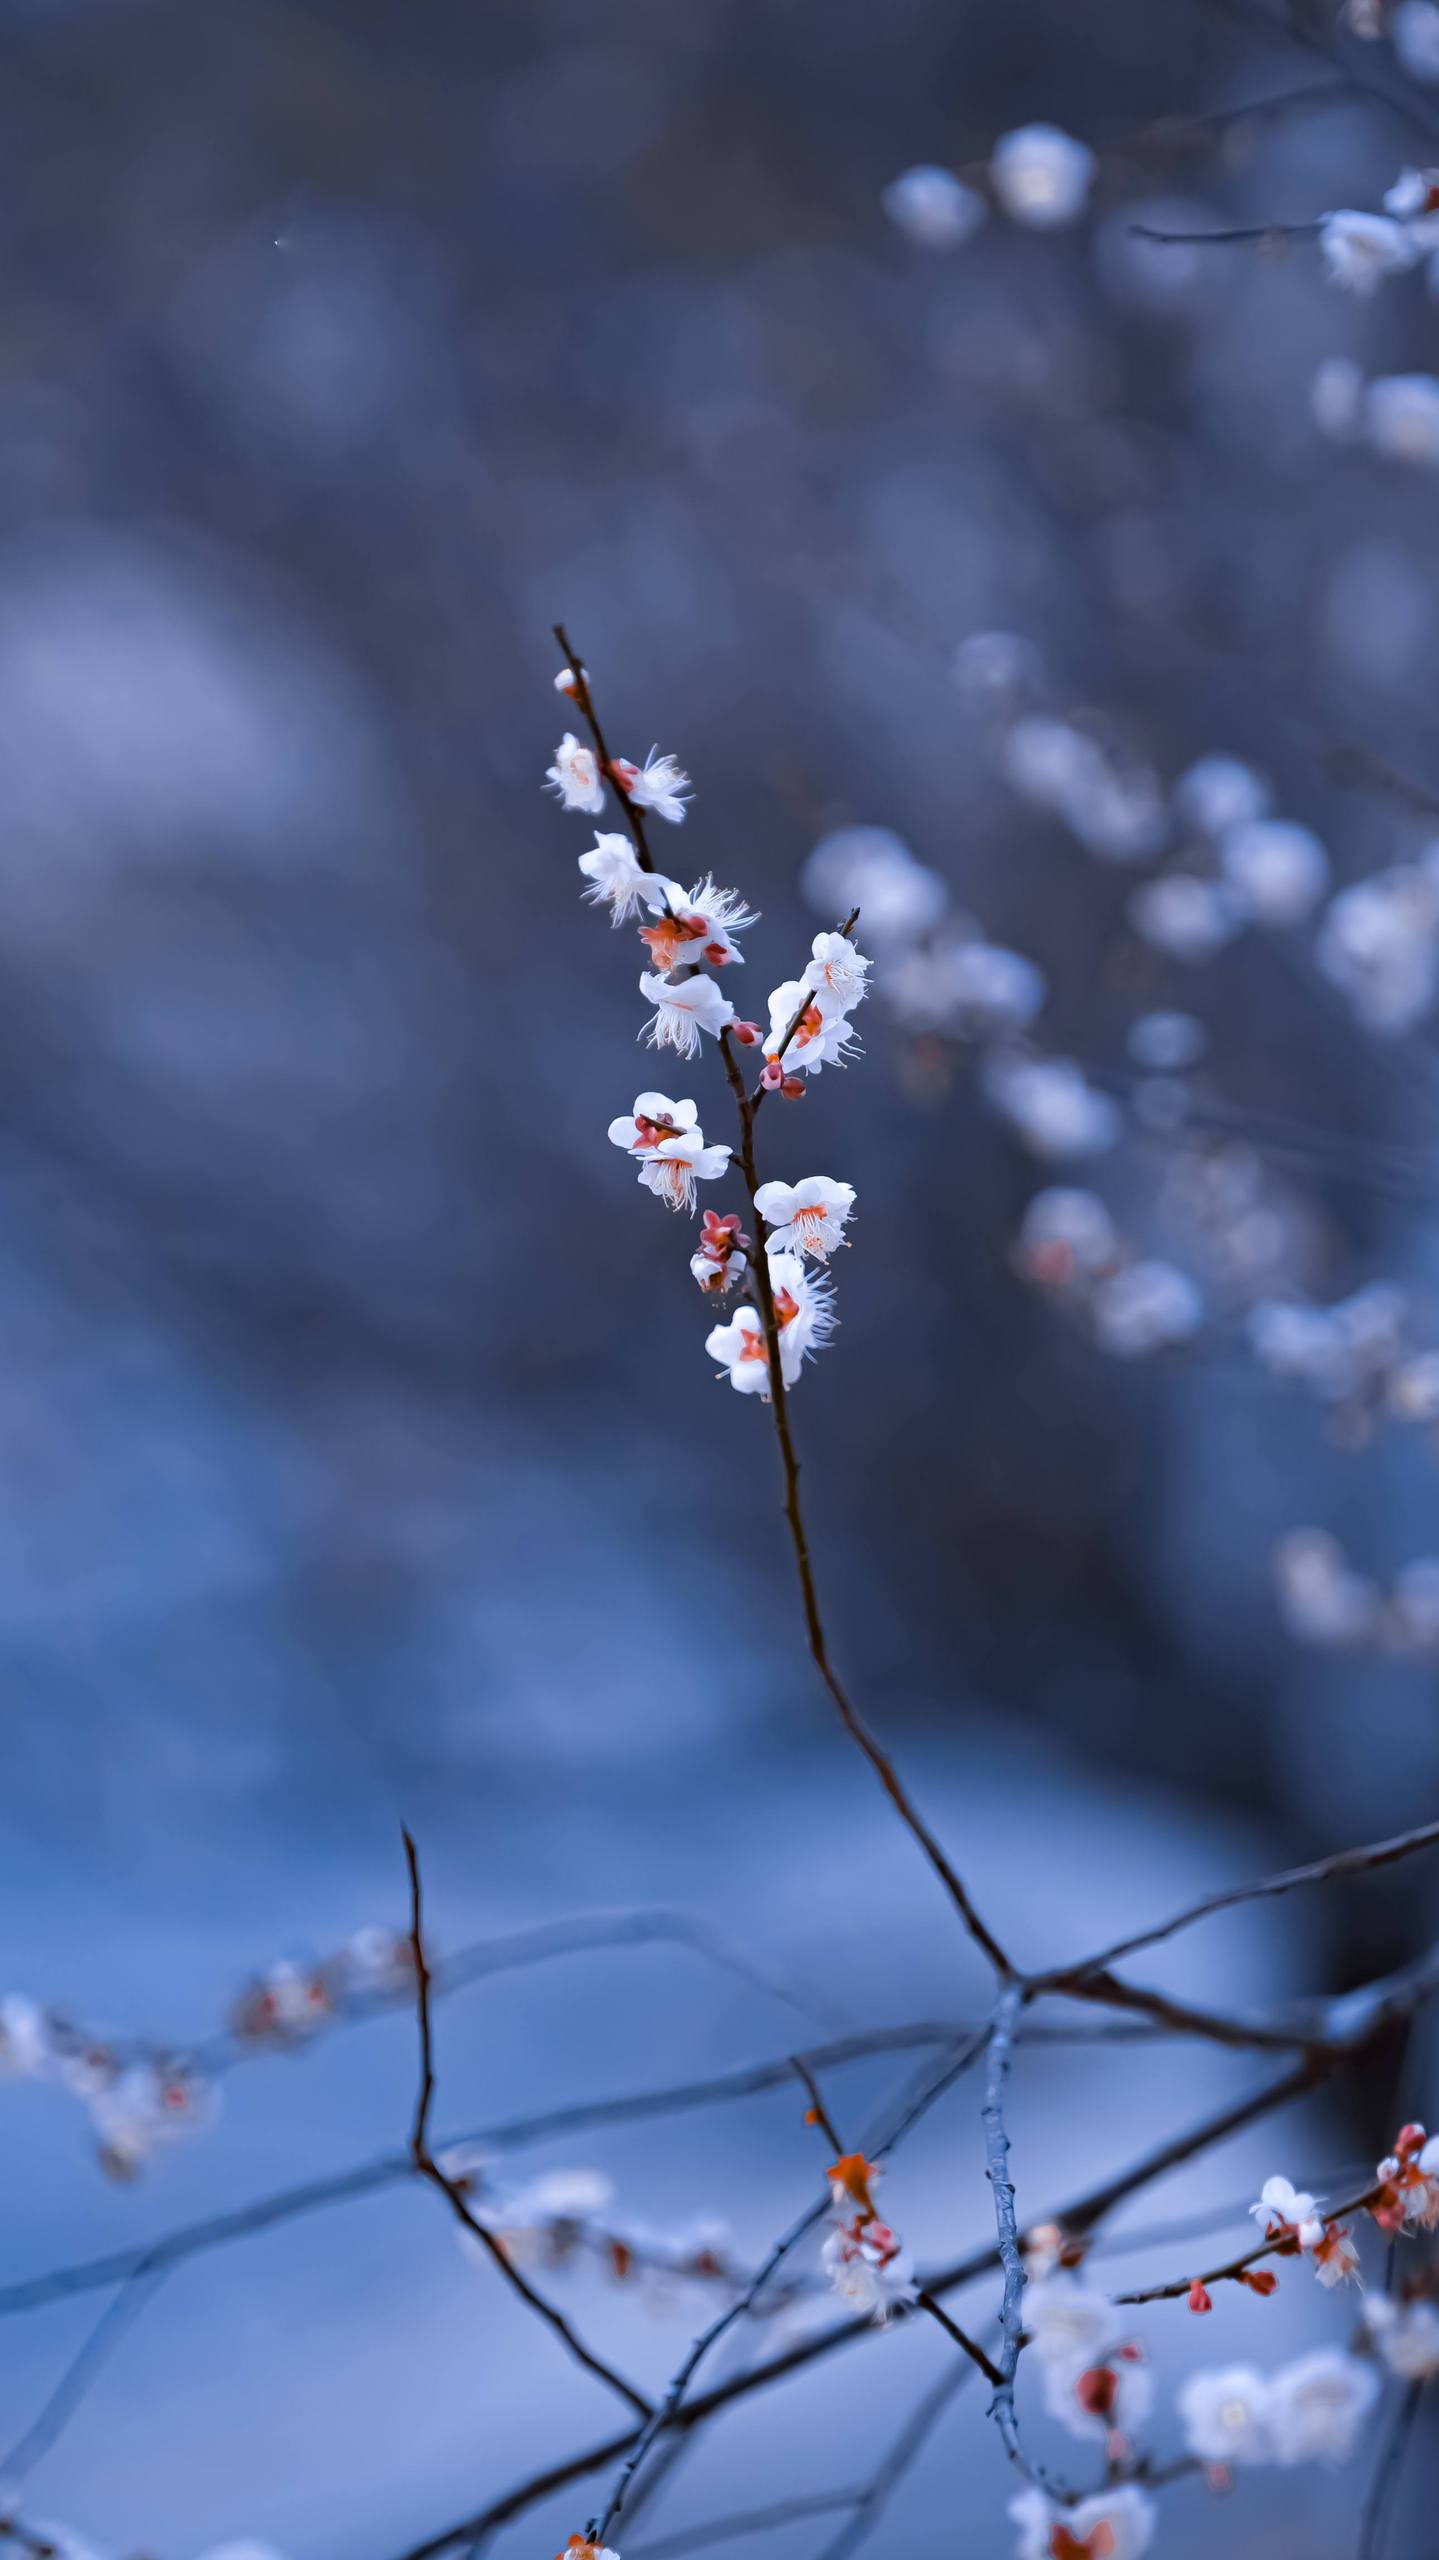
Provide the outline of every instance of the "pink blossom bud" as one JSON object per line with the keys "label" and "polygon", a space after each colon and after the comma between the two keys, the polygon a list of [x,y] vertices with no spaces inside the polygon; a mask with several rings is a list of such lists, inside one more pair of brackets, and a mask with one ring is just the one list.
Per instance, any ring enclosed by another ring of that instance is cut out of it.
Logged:
{"label": "pink blossom bud", "polygon": [[785,1075],[781,1081],[780,1088],[783,1098],[792,1100],[803,1098],[807,1088],[805,1079],[801,1076]]}
{"label": "pink blossom bud", "polygon": [[734,1037],[739,1044],[746,1047],[757,1045],[762,1037],[761,1025],[751,1020],[738,1020],[731,1026]]}
{"label": "pink blossom bud", "polygon": [[780,1063],[776,1058],[767,1061],[761,1072],[760,1081],[762,1089],[771,1091],[779,1089],[784,1081],[784,1072]]}
{"label": "pink blossom bud", "polygon": [[1212,2308],[1212,2299],[1202,2279],[1196,2277],[1191,2285],[1187,2299],[1190,2311],[1197,2314],[1208,2313]]}

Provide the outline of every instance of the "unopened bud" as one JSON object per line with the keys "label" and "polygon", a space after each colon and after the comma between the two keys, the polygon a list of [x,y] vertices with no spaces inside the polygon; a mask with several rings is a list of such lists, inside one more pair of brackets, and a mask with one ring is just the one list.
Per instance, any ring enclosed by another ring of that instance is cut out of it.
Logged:
{"label": "unopened bud", "polygon": [[778,1059],[769,1059],[761,1071],[760,1084],[762,1089],[770,1091],[779,1089],[784,1081],[784,1071]]}
{"label": "unopened bud", "polygon": [[762,1037],[761,1027],[758,1023],[748,1020],[737,1020],[731,1026],[733,1036],[740,1045],[747,1047],[757,1045]]}
{"label": "unopened bud", "polygon": [[806,1090],[806,1082],[802,1076],[784,1075],[781,1081],[780,1088],[783,1098],[791,1100],[803,1098]]}
{"label": "unopened bud", "polygon": [[1189,2311],[1198,2314],[1208,2313],[1212,2308],[1212,2299],[1202,2279],[1197,2277],[1192,2282],[1187,2298]]}

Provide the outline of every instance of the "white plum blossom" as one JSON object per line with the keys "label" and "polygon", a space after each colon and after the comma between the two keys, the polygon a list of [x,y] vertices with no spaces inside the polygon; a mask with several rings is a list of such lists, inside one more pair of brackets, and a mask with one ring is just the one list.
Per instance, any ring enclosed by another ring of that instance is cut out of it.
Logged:
{"label": "white plum blossom", "polygon": [[1034,1195],[1026,1212],[1015,1247],[1016,1264],[1026,1278],[1043,1287],[1062,1290],[1091,1282],[1112,1267],[1119,1249],[1118,1232],[1107,1208],[1095,1193],[1076,1187],[1052,1186]]}
{"label": "white plum blossom", "polygon": [[1391,20],[1389,31],[1396,57],[1402,67],[1411,77],[1424,82],[1439,83],[1439,7],[1431,0],[1400,0]]}
{"label": "white plum blossom", "polygon": [[1439,2372],[1439,2307],[1430,2299],[1422,2298],[1405,2303],[1380,2295],[1365,2303],[1364,2325],[1389,2373],[1408,2382],[1426,2381]]}
{"label": "white plum blossom", "polygon": [[1262,775],[1240,759],[1223,753],[1212,753],[1197,760],[1176,782],[1173,793],[1175,811],[1182,821],[1208,836],[1218,837],[1228,829],[1263,819],[1271,807],[1272,789]]}
{"label": "white plum blossom", "polygon": [[733,937],[759,919],[736,891],[717,888],[712,875],[708,875],[687,892],[676,882],[652,874],[644,902],[657,916],[656,924],[641,929],[641,938],[649,949],[655,969],[668,972],[684,964],[707,963],[714,967],[742,961],[743,955]]}
{"label": "white plum blossom", "polygon": [[1276,2176],[1267,2180],[1261,2189],[1260,2198],[1249,2210],[1267,2237],[1293,2236],[1302,2249],[1311,2249],[1322,2239],[1325,2227],[1318,2200],[1306,2191],[1297,2191],[1287,2178]]}
{"label": "white plum blossom", "polygon": [[800,985],[812,993],[820,1014],[826,1018],[849,1013],[867,992],[866,983],[871,964],[846,935],[836,931],[817,934],[812,941],[812,956],[803,973]]}
{"label": "white plum blossom", "polygon": [[1166,834],[1166,813],[1156,776],[1146,768],[1117,766],[1095,739],[1072,724],[1048,714],[1029,713],[1012,722],[1003,744],[1002,765],[1007,781],[1028,800],[1060,817],[1084,846],[1098,857],[1119,862],[1133,862],[1156,850]]}
{"label": "white plum blossom", "polygon": [[199,2130],[214,2119],[219,2097],[213,2086],[180,2066],[167,2070],[148,2062],[134,2063],[90,2098],[90,2113],[100,2140],[102,2165],[118,2179],[134,2177],[156,2147]]}
{"label": "white plum blossom", "polygon": [[556,2556],[556,2560],[620,2560],[619,2552],[600,2544],[580,2533],[571,2533],[561,2553]]}
{"label": "white plum blossom", "polygon": [[1118,1107],[1110,1097],[1090,1086],[1079,1067],[1070,1060],[1007,1056],[988,1061],[984,1080],[991,1100],[1022,1143],[1041,1160],[1064,1161],[1105,1152],[1117,1142],[1121,1125]]}
{"label": "white plum blossom", "polygon": [[1004,630],[981,630],[967,634],[955,649],[949,672],[962,693],[981,700],[1003,699],[1038,690],[1044,679],[1043,658],[1034,643],[1025,636]]}
{"label": "white plum blossom", "polygon": [[615,758],[613,770],[628,798],[637,806],[651,810],[659,817],[676,824],[682,822],[686,813],[686,801],[693,795],[690,780],[672,755],[661,755],[652,747],[642,768],[625,759]]}
{"label": "white plum blossom", "polygon": [[1235,825],[1223,833],[1219,850],[1223,873],[1255,918],[1265,925],[1286,926],[1303,921],[1318,903],[1328,886],[1329,860],[1322,842],[1310,829],[1290,821],[1266,818]]}
{"label": "white plum blossom", "polygon": [[1326,908],[1314,952],[1321,972],[1343,992],[1367,1028],[1394,1036],[1414,1027],[1434,1002],[1439,961],[1439,886],[1422,865],[1404,865],[1377,872],[1338,893]]}
{"label": "white plum blossom", "polygon": [[1313,2459],[1336,2464],[1348,2459],[1355,2449],[1362,2424],[1380,2391],[1380,2378],[1373,2364],[1337,2349],[1322,2348],[1279,2369],[1271,2379],[1270,2417],[1278,2462],[1286,2467]]}
{"label": "white plum blossom", "polygon": [[843,1229],[856,1201],[853,1186],[821,1176],[810,1176],[793,1185],[775,1180],[762,1185],[755,1195],[755,1207],[771,1228],[766,1247],[770,1253],[794,1253],[824,1260],[843,1240]]}
{"label": "white plum blossom", "polygon": [[1419,373],[1375,378],[1369,385],[1363,407],[1364,437],[1375,451],[1386,458],[1425,467],[1439,466],[1439,380],[1431,375]]}
{"label": "white plum blossom", "polygon": [[963,184],[947,168],[921,163],[908,169],[883,189],[880,202],[894,224],[921,247],[944,250],[961,244],[981,228],[988,216],[984,199],[976,190]]}
{"label": "white plum blossom", "polygon": [[811,907],[831,916],[858,907],[863,911],[867,938],[880,945],[904,941],[933,927],[948,903],[948,891],[941,877],[916,861],[900,837],[887,827],[857,826],[837,830],[820,839],[806,859],[801,876],[802,890]]}
{"label": "white plum blossom", "polygon": [[[824,1345],[835,1325],[828,1280],[808,1274],[798,1256],[777,1253],[769,1258],[768,1269],[779,1334],[782,1383],[787,1390],[797,1383],[805,1357]],[[713,1328],[704,1346],[737,1391],[769,1397],[768,1350],[760,1311],[751,1305],[742,1305],[728,1324]]]}
{"label": "white plum blossom", "polygon": [[842,2225],[830,2233],[821,2250],[822,2263],[835,2293],[854,2310],[864,2312],[878,2326],[886,2326],[896,2309],[907,2307],[917,2296],[911,2255],[885,2223],[875,2218]]}
{"label": "white plum blossom", "polygon": [[1310,414],[1321,433],[1337,442],[1351,442],[1359,432],[1364,401],[1365,379],[1361,367],[1347,357],[1332,357],[1320,363],[1311,379],[1309,396]]}
{"label": "white plum blossom", "polygon": [[1141,1357],[1189,1342],[1203,1321],[1203,1303],[1194,1282],[1172,1265],[1159,1259],[1140,1259],[1100,1280],[1091,1305],[1100,1346],[1118,1357]]}
{"label": "white plum blossom", "polygon": [[48,2070],[54,2058],[48,2019],[42,2007],[24,1994],[12,1993],[0,1998],[0,2069],[19,2077],[39,2078]]}
{"label": "white plum blossom", "polygon": [[1271,2387],[1268,2379],[1247,2366],[1197,2371],[1180,2385],[1176,2403],[1187,2450],[1206,2465],[1257,2466],[1274,2462],[1276,2453],[1271,2423]]}
{"label": "white plum blossom", "polygon": [[1048,987],[1043,973],[1028,957],[967,933],[961,938],[944,937],[923,948],[916,947],[892,960],[885,974],[885,994],[898,1017],[916,1031],[938,1031],[962,1038],[983,1039],[1027,1028],[1044,1006]]}
{"label": "white plum blossom", "polygon": [[1133,2351],[1123,2352],[1087,2366],[1052,2359],[1041,2366],[1043,2402],[1047,2414],[1079,2440],[1108,2441],[1117,2434],[1128,2438],[1144,2424],[1154,2404],[1154,2377]]}
{"label": "white plum blossom", "polygon": [[598,834],[593,849],[578,857],[578,866],[589,884],[582,894],[588,903],[610,905],[613,925],[619,926],[651,899],[655,875],[643,871],[628,837],[617,833]]}
{"label": "white plum blossom", "polygon": [[1017,2560],[1139,2560],[1150,2544],[1155,2524],[1155,2502],[1142,2488],[1128,2483],[1066,2505],[1053,2500],[1039,2487],[1028,2487],[1010,2501],[1009,2514],[1018,2528]]}
{"label": "white plum blossom", "polygon": [[1037,123],[1010,131],[996,145],[990,159],[990,177],[1002,209],[1012,219],[1028,227],[1047,229],[1067,226],[1083,214],[1096,170],[1095,154],[1089,147],[1050,123]]}
{"label": "white plum blossom", "polygon": [[1024,2295],[1024,2321],[1032,2352],[1040,2362],[1065,2369],[1096,2365],[1119,2340],[1122,2326],[1109,2298],[1072,2271],[1061,2270],[1031,2281]]}
{"label": "white plum blossom", "polygon": [[818,1074],[826,1064],[841,1065],[859,1048],[848,1019],[842,1012],[825,1012],[818,998],[804,980],[785,982],[771,992],[768,1002],[771,1028],[762,1045],[766,1058],[781,1058],[786,1072]]}
{"label": "white plum blossom", "polygon": [[1409,226],[1422,245],[1431,245],[1437,235],[1433,219],[1439,199],[1439,170],[1405,167],[1384,195],[1383,206],[1386,213]]}
{"label": "white plum blossom", "polygon": [[1280,1610],[1291,1633],[1302,1641],[1328,1648],[1341,1648],[1360,1643],[1374,1632],[1380,1613],[1380,1595],[1372,1582],[1350,1570],[1337,1541],[1324,1531],[1306,1528],[1293,1531],[1280,1540],[1271,1559]]}
{"label": "white plum blossom", "polygon": [[681,1057],[692,1058],[700,1051],[702,1031],[716,1036],[734,1020],[734,1006],[723,996],[714,981],[702,974],[673,979],[646,972],[639,980],[640,994],[657,1009],[644,1030],[649,1045],[656,1048],[672,1047]]}
{"label": "white plum blossom", "polygon": [[646,1091],[637,1096],[632,1114],[614,1118],[607,1129],[610,1142],[625,1149],[636,1163],[640,1183],[675,1210],[694,1208],[696,1182],[719,1178],[728,1171],[732,1150],[728,1144],[706,1146],[693,1100],[674,1102],[661,1093]]}
{"label": "white plum blossom", "polygon": [[597,815],[603,811],[605,798],[604,784],[594,752],[571,733],[566,733],[556,750],[554,762],[547,772],[547,782],[566,809]]}
{"label": "white plum blossom", "polygon": [[1139,1017],[1130,1028],[1126,1043],[1130,1056],[1147,1070],[1170,1075],[1197,1063],[1205,1053],[1209,1038],[1202,1023],[1193,1015],[1175,1010],[1158,1010]]}
{"label": "white plum blossom", "polygon": [[697,1283],[706,1294],[723,1296],[748,1274],[748,1250],[750,1240],[742,1232],[739,1217],[734,1213],[723,1216],[713,1211],[704,1211],[700,1245],[690,1262],[690,1270]]}
{"label": "white plum blossom", "polygon": [[1413,267],[1421,251],[1409,227],[1389,216],[1345,209],[1323,216],[1319,231],[1319,247],[1333,283],[1362,297],[1372,295],[1383,276]]}
{"label": "white plum blossom", "polygon": [[1184,872],[1172,872],[1145,883],[1128,899],[1128,918],[1144,940],[1178,961],[1195,964],[1209,960],[1233,938],[1243,921],[1243,908],[1228,885]]}

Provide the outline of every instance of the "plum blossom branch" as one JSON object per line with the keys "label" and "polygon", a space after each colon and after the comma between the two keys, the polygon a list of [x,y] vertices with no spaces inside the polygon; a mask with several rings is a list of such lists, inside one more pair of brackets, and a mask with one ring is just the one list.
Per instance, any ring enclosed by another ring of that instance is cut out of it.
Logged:
{"label": "plum blossom branch", "polygon": [[[777,990],[770,1006],[784,1003],[765,1048],[768,1062],[758,1087],[750,1094],[736,1058],[730,1008],[689,1006],[700,1022],[714,1029],[737,1114],[740,1145],[735,1153],[759,1239],[750,1275],[763,1345],[765,1387],[781,1458],[784,1514],[793,1549],[811,1657],[850,1738],[869,1762],[896,1812],[943,1886],[969,1934],[1003,1983],[1014,1977],[1009,1957],[980,1915],[958,1873],[909,1796],[891,1758],[866,1725],[833,1668],[799,1495],[800,1466],[788,1417],[786,1359],[754,1141],[755,1121],[765,1090],[784,1084],[783,1062],[793,1043],[808,1035],[814,1067],[824,1052],[837,1057],[848,1031],[846,1006],[862,994],[868,962],[827,946],[851,941],[857,909],[836,935],[816,942],[814,961],[790,999]],[[586,671],[560,623],[554,632],[566,662],[560,685],[574,700],[590,732],[593,759],[619,800],[634,838],[636,861],[645,872],[653,869],[641,817],[610,756]],[[656,1152],[652,1131],[661,1125],[646,1116],[663,1097],[645,1096],[636,1104],[635,1141],[623,1136],[616,1141]],[[665,981],[645,979],[645,993],[658,1001],[656,1041],[665,1007]],[[595,801],[573,798],[571,805],[593,808]]]}
{"label": "plum blossom branch", "polygon": [[473,2213],[459,2184],[445,2173],[429,2147],[428,2130],[435,2089],[429,1972],[424,1948],[422,1888],[418,1852],[408,1829],[402,1832],[411,1896],[411,1944],[413,1953],[420,2049],[420,2074],[409,2148],[416,2173],[441,2192],[458,2222],[478,2242],[520,2299],[556,2334],[571,2358],[627,2403],[643,2420],[650,2418],[650,2405],[629,2382],[588,2348],[562,2313],[529,2283],[496,2235]]}
{"label": "plum blossom branch", "polygon": [[[1316,2072],[1303,2065],[1245,2099],[1209,2115],[1141,2157],[1125,2169],[1056,2210],[1050,2217],[1068,2232],[1085,2234],[1132,2194],[1314,2087]],[[406,2549],[399,2560],[435,2560],[483,2530],[508,2522],[544,2497],[627,2455],[639,2439],[634,2431],[585,2449],[525,2480],[480,2511]],[[871,2319],[853,2318],[797,2341],[725,2383],[677,2404],[664,2426],[690,2430],[734,2404],[845,2347],[875,2335]],[[941,2297],[1002,2265],[997,2243],[989,2243],[930,2276],[927,2289]],[[811,2228],[826,2208],[820,2204],[810,2218]]]}

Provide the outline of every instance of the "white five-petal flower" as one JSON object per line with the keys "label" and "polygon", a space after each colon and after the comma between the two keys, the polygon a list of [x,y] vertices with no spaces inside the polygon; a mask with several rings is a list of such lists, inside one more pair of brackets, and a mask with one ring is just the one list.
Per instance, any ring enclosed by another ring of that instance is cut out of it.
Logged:
{"label": "white five-petal flower", "polygon": [[566,809],[597,815],[603,811],[605,794],[603,781],[594,752],[571,733],[566,732],[555,752],[555,760],[547,772],[547,781]]}
{"label": "white five-petal flower", "polygon": [[649,1044],[655,1048],[673,1047],[683,1058],[695,1057],[701,1046],[701,1032],[717,1036],[734,1018],[734,1007],[720,992],[714,981],[701,974],[673,979],[646,972],[639,981],[641,995],[656,1009],[646,1028]]}
{"label": "white five-petal flower", "polygon": [[649,948],[656,968],[668,972],[683,964],[702,962],[719,967],[744,958],[733,937],[759,919],[736,891],[717,888],[710,874],[686,893],[678,883],[652,874],[652,893],[644,899],[658,918],[655,924],[641,929],[641,938]]}
{"label": "white five-petal flower", "polygon": [[633,1113],[615,1118],[608,1126],[610,1142],[625,1149],[636,1163],[641,1184],[676,1209],[694,1207],[696,1181],[719,1178],[727,1171],[732,1151],[728,1145],[706,1146],[693,1100],[674,1102],[659,1092],[644,1092],[636,1097]]}
{"label": "white five-petal flower", "polygon": [[1177,2393],[1177,2407],[1188,2451],[1208,2465],[1254,2466],[1272,2462],[1276,2457],[1271,2424],[1271,2391],[1268,2379],[1250,2367],[1237,2367],[1197,2371],[1185,2380]]}
{"label": "white five-petal flower", "polygon": [[652,747],[643,767],[637,767],[628,759],[614,758],[612,769],[629,797],[637,806],[653,810],[656,815],[672,823],[681,823],[686,813],[686,801],[693,795],[690,779],[672,755],[661,755]]}
{"label": "white five-petal flower", "polygon": [[1326,214],[1320,224],[1319,245],[1332,282],[1364,298],[1372,295],[1383,276],[1413,267],[1421,251],[1410,227],[1388,216],[1345,209]]}
{"label": "white five-petal flower", "polygon": [[[777,1253],[769,1258],[768,1269],[778,1327],[782,1382],[787,1390],[797,1382],[804,1359],[824,1344],[835,1326],[828,1277],[808,1274],[799,1256]],[[755,1307],[743,1304],[729,1323],[712,1329],[705,1346],[710,1357],[719,1362],[737,1392],[769,1395],[768,1349],[761,1316]]]}
{"label": "white five-petal flower", "polygon": [[799,985],[811,992],[821,1016],[827,1019],[848,1014],[867,992],[866,982],[871,964],[846,935],[838,932],[823,932],[813,938],[812,955]]}
{"label": "white five-petal flower", "polygon": [[1323,2237],[1325,2227],[1318,2200],[1306,2191],[1297,2191],[1287,2178],[1276,2176],[1267,2180],[1261,2190],[1260,2199],[1250,2207],[1250,2212],[1267,2236],[1292,2235],[1303,2249],[1312,2249]]}
{"label": "white five-petal flower", "polygon": [[781,1057],[786,1073],[819,1073],[825,1064],[841,1064],[859,1048],[848,1019],[841,1011],[826,1015],[812,989],[800,980],[785,982],[772,991],[768,999],[771,1029],[762,1046],[767,1058]]}
{"label": "white five-petal flower", "polygon": [[843,1239],[843,1228],[852,1210],[856,1196],[852,1186],[821,1176],[810,1176],[793,1185],[775,1180],[762,1185],[755,1196],[755,1206],[771,1229],[766,1243],[770,1253],[794,1253],[824,1260]]}
{"label": "white five-petal flower", "polygon": [[628,838],[620,833],[598,834],[592,850],[578,857],[578,866],[589,884],[582,894],[590,904],[608,903],[616,927],[639,910],[639,906],[651,904],[656,875],[643,871]]}

